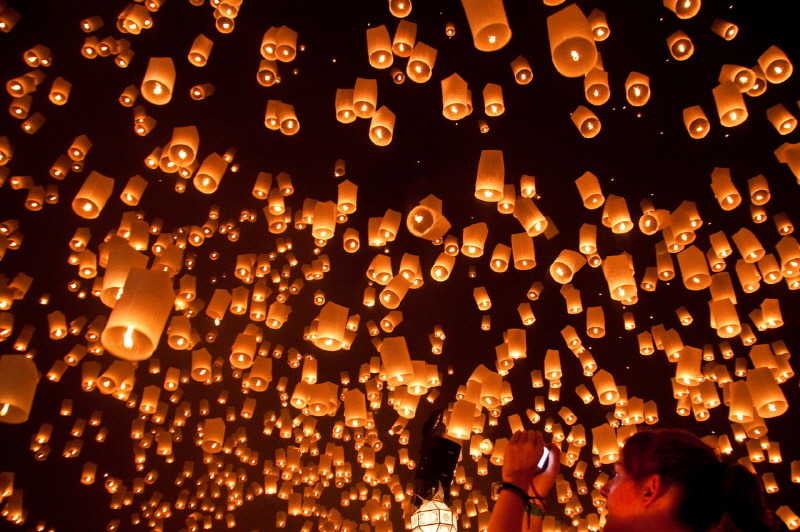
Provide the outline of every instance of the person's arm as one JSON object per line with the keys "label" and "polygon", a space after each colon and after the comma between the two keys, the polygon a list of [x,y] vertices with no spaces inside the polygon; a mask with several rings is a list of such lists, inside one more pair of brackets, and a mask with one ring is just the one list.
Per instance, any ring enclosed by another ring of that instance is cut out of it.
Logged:
{"label": "person's arm", "polygon": [[[533,498],[533,503],[541,509],[541,513],[545,514],[545,501],[555,483],[560,465],[561,453],[557,444],[551,443],[547,447],[550,451],[547,467],[541,472],[533,477],[532,481],[528,484],[527,491],[528,495]],[[529,520],[523,520],[521,532],[539,532],[542,528],[543,516],[535,515],[531,515]]]}
{"label": "person's arm", "polygon": [[542,454],[544,446],[542,435],[534,431],[519,431],[513,434],[504,452],[502,471],[502,481],[504,485],[500,492],[489,522],[488,532],[516,532],[521,531],[540,532],[542,525],[542,520],[540,516],[527,514],[526,509],[529,500],[528,487],[532,485],[536,471],[536,465]]}

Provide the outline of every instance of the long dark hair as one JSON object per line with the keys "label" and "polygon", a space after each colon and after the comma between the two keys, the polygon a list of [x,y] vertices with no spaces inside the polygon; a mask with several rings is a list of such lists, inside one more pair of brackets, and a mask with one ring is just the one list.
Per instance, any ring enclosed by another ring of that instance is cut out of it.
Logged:
{"label": "long dark hair", "polygon": [[697,532],[706,532],[726,516],[736,528],[745,532],[770,532],[777,530],[776,521],[764,503],[763,492],[759,478],[739,464],[724,464],[715,451],[693,434],[682,430],[662,429],[651,431],[641,431],[631,436],[624,445],[621,462],[626,472],[637,482],[649,475],[658,474],[664,481],[678,485],[682,494],[676,509],[676,516],[684,525]]}

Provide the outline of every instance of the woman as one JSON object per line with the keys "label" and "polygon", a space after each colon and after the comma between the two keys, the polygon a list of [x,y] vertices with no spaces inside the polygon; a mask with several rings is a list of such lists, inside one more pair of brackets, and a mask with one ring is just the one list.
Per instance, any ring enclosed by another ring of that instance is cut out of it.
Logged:
{"label": "woman", "polygon": [[[723,464],[714,450],[692,434],[681,430],[663,429],[636,433],[627,440],[622,451],[620,461],[615,465],[616,475],[601,489],[607,500],[604,532],[705,532],[720,526],[746,532],[770,532],[777,529],[772,516],[765,506],[759,479],[742,466]],[[535,465],[544,448],[541,435],[532,431],[514,433],[505,451],[502,475],[504,484],[525,485],[538,496],[545,497],[554,483],[557,472],[557,452],[544,472],[538,475]],[[529,521],[523,516],[524,494],[510,487],[501,491],[489,525],[489,532],[541,531],[541,517],[533,516]]]}

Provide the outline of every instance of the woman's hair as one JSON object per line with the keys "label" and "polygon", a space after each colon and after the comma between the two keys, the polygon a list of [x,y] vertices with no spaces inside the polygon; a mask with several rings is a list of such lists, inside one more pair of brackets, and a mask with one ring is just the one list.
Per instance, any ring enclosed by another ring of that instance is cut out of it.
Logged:
{"label": "woman's hair", "polygon": [[714,526],[726,515],[737,529],[748,532],[768,532],[776,530],[775,520],[764,504],[763,493],[759,479],[743,466],[723,464],[714,450],[693,434],[682,430],[663,429],[652,431],[641,431],[631,436],[625,444],[622,452],[621,463],[625,471],[636,481],[643,480],[646,476],[656,474],[667,482],[676,484],[681,489],[675,515],[684,525],[697,532],[703,532]]}

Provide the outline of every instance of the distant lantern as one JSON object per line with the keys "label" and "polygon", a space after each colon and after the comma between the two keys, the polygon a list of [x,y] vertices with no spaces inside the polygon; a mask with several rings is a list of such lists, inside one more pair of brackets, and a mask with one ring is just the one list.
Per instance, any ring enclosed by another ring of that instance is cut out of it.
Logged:
{"label": "distant lantern", "polygon": [[711,278],[708,269],[708,265],[705,254],[701,250],[692,244],[677,254],[678,261],[681,271],[683,282],[685,287],[690,290],[697,291],[707,288],[711,283]]}
{"label": "distant lantern", "polygon": [[584,79],[584,91],[587,101],[593,105],[601,105],[607,102],[610,97],[610,92],[608,80],[608,73],[598,68],[592,68]]}
{"label": "distant lantern", "polygon": [[711,90],[713,95],[721,125],[728,127],[733,127],[741,124],[748,118],[748,114],[743,97],[738,85],[731,81],[724,81]]}
{"label": "distant lantern", "polygon": [[353,91],[353,109],[356,116],[360,118],[371,118],[375,111],[377,106],[378,90],[377,80],[373,79],[357,78],[355,84]]}
{"label": "distant lantern", "polygon": [[587,17],[593,33],[595,41],[604,41],[610,36],[610,30],[607,21],[606,13],[598,9],[594,9]]}
{"label": "distant lantern", "polygon": [[790,77],[793,71],[792,64],[784,52],[776,46],[773,45],[764,52],[758,59],[758,63],[766,78],[771,83],[781,83]]}
{"label": "distant lantern", "polygon": [[353,100],[354,96],[354,89],[337,89],[335,99],[336,118],[341,123],[350,123],[356,120],[357,117],[355,113]]}
{"label": "distant lantern", "polygon": [[698,12],[701,6],[701,0],[664,0],[663,5],[681,19],[688,19],[694,17]]}
{"label": "distant lantern", "polygon": [[484,110],[487,116],[494,117],[502,115],[504,113],[505,109],[503,98],[502,88],[499,84],[487,83],[483,90]]}
{"label": "distant lantern", "polygon": [[284,25],[278,28],[276,36],[275,51],[276,60],[284,62],[289,62],[295,59],[297,50],[297,32]]}
{"label": "distant lantern", "polygon": [[72,84],[68,81],[61,77],[56,77],[53,82],[48,97],[51,102],[56,105],[63,105],[67,103],[71,90]]}
{"label": "distant lantern", "polygon": [[442,201],[435,196],[429,195],[410,211],[406,219],[406,226],[411,234],[418,237],[433,241],[441,239],[451,226],[442,213]]}
{"label": "distant lantern", "polygon": [[732,210],[741,204],[741,196],[733,183],[729,168],[721,168],[717,167],[712,171],[711,180],[711,187],[715,197],[723,210]]}
{"label": "distant lantern", "polygon": [[97,218],[111,195],[114,184],[114,179],[103,175],[93,170],[86,179],[72,202],[72,210],[82,218],[91,219]]}
{"label": "distant lantern", "polygon": [[118,16],[117,21],[117,29],[123,33],[128,33],[136,35],[140,34],[143,29],[148,29],[152,27],[153,21],[151,16],[146,7],[139,4],[129,3]]}
{"label": "distant lantern", "polygon": [[602,265],[603,272],[607,280],[610,292],[610,297],[614,300],[631,303],[636,302],[637,292],[636,284],[634,278],[634,271],[632,257],[626,253],[618,255],[607,256]]}
{"label": "distant lantern", "polygon": [[473,38],[473,43],[478,50],[487,52],[501,49],[508,43],[511,37],[511,32],[502,0],[461,0]]}
{"label": "distant lantern", "polygon": [[667,37],[667,43],[671,56],[678,61],[682,61],[691,57],[694,51],[694,46],[691,40],[685,32],[679,30]]}
{"label": "distant lantern", "polygon": [[649,77],[643,74],[636,72],[631,72],[625,82],[626,97],[628,102],[634,106],[641,106],[647,103],[650,97]]}
{"label": "distant lantern", "polygon": [[[712,24],[711,29],[717,35],[729,41],[736,37],[738,33],[738,27],[733,23],[720,19],[715,19]],[[697,3],[699,9],[700,0],[698,0]]]}
{"label": "distant lantern", "polygon": [[406,20],[402,20],[398,23],[392,43],[392,52],[399,57],[409,57],[411,54],[415,44],[417,27],[416,23],[410,22]]}
{"label": "distant lantern", "polygon": [[380,106],[371,118],[369,133],[370,140],[377,146],[386,146],[391,143],[393,137],[393,133],[395,121],[395,114],[385,106]]}
{"label": "distant lantern", "polygon": [[597,452],[601,464],[611,464],[617,461],[620,455],[620,448],[615,430],[611,425],[604,424],[592,429],[592,446]]}
{"label": "distant lantern", "polygon": [[194,100],[202,100],[214,94],[215,88],[214,84],[209,83],[194,85],[190,90],[190,97]]}
{"label": "distant lantern", "polygon": [[213,45],[213,41],[202,34],[199,34],[193,41],[188,57],[189,62],[195,66],[202,67],[206,65]]}
{"label": "distant lantern", "polygon": [[752,231],[742,226],[732,237],[734,243],[746,263],[756,263],[764,257],[765,253],[763,246]]}
{"label": "distant lantern", "polygon": [[134,268],[128,274],[122,293],[110,315],[101,337],[102,344],[110,352],[120,358],[128,360],[143,360],[150,357],[158,344],[175,298],[170,277],[166,272],[158,270],[149,270]]}
{"label": "distant lantern", "polygon": [[796,117],[793,116],[783,104],[778,104],[767,109],[767,118],[779,134],[784,135],[788,134],[795,130],[798,122]]}
{"label": "distant lantern", "polygon": [[173,128],[172,138],[169,143],[168,156],[171,161],[180,166],[187,166],[193,162],[196,158],[199,145],[199,133],[196,126],[183,126]]}
{"label": "distant lantern", "polygon": [[586,264],[586,260],[583,255],[575,251],[566,249],[561,251],[558,256],[550,267],[550,274],[558,283],[565,284],[571,282],[574,275],[581,267]]}
{"label": "distant lantern", "polygon": [[175,65],[170,57],[150,57],[148,64],[140,89],[142,95],[147,101],[156,105],[163,105],[168,103],[171,99],[176,76]]}
{"label": "distant lantern", "polygon": [[300,125],[299,121],[292,105],[284,102],[279,102],[277,110],[277,120],[279,124],[279,129],[281,133],[288,136],[296,134],[299,131]]}
{"label": "distant lantern", "polygon": [[596,209],[603,205],[605,199],[602,193],[597,176],[590,172],[586,172],[581,176],[575,182],[584,205],[588,209]]}
{"label": "distant lantern", "polygon": [[206,418],[202,423],[203,428],[201,434],[201,448],[206,453],[214,454],[222,451],[225,440],[225,420],[218,417],[216,418]]}
{"label": "distant lantern", "polygon": [[388,0],[389,10],[392,16],[399,18],[403,18],[409,15],[412,9],[413,5],[411,0]]}
{"label": "distant lantern", "polygon": [[704,112],[701,107],[698,105],[684,109],[683,114],[683,118],[684,124],[690,136],[695,139],[704,138],[708,133],[710,129],[710,124]]}
{"label": "distant lantern", "polygon": [[572,4],[547,17],[547,24],[552,60],[558,72],[567,77],[576,77],[585,76],[597,63],[598,54],[595,46],[594,35],[589,21],[577,5]]}
{"label": "distant lantern", "polygon": [[437,50],[426,44],[421,42],[417,42],[412,51],[409,58],[406,69],[407,76],[413,81],[417,83],[424,83],[430,79],[436,58],[437,54]]}
{"label": "distant lantern", "polygon": [[501,150],[482,150],[479,161],[477,175],[475,185],[475,197],[483,201],[494,202],[498,201],[503,197],[505,173],[503,154]]}
{"label": "distant lantern", "polygon": [[620,396],[619,391],[612,375],[608,372],[604,370],[598,370],[592,377],[592,381],[594,385],[599,402],[603,405],[612,405],[616,403]]}
{"label": "distant lantern", "polygon": [[587,307],[586,324],[586,329],[587,335],[591,338],[602,338],[605,334],[605,319],[602,306]]}
{"label": "distant lantern", "polygon": [[274,60],[262,59],[260,62],[256,77],[259,84],[268,87],[276,83],[278,76],[278,69],[277,64]]}
{"label": "distant lantern", "polygon": [[776,381],[771,369],[765,367],[748,369],[746,381],[748,389],[752,398],[755,409],[759,416],[763,418],[777,417],[785,413],[788,408],[788,403],[780,387]]}
{"label": "distant lantern", "polygon": [[479,257],[483,255],[485,242],[488,235],[488,225],[484,222],[480,222],[466,227],[463,230],[461,253],[468,257]]}
{"label": "distant lantern", "polygon": [[201,192],[205,194],[210,194],[216,191],[224,175],[227,168],[227,163],[222,156],[215,152],[212,152],[203,160],[193,179],[194,186]]}
{"label": "distant lantern", "polygon": [[9,354],[0,356],[0,422],[15,424],[23,423],[28,420],[36,389],[40,376],[33,360],[24,355]]}
{"label": "distant lantern", "polygon": [[393,64],[392,43],[389,33],[385,25],[374,27],[366,29],[367,51],[370,65],[374,68],[383,69],[389,68]]}
{"label": "distant lantern", "polygon": [[516,82],[520,85],[526,85],[532,81],[533,77],[532,70],[528,61],[525,57],[520,55],[511,62],[512,71]]}
{"label": "distant lantern", "polygon": [[733,64],[726,64],[721,67],[721,69],[718,81],[721,83],[727,81],[731,81],[736,84],[741,93],[746,93],[751,90],[757,79],[755,72],[748,68]]}
{"label": "distant lantern", "polygon": [[605,202],[602,220],[603,224],[611,228],[613,233],[618,234],[628,233],[634,226],[632,221],[630,215],[625,198],[623,197],[610,194]]}
{"label": "distant lantern", "polygon": [[601,124],[600,121],[593,111],[580,104],[571,115],[572,121],[583,137],[588,138],[593,138],[598,134],[601,128]]}

